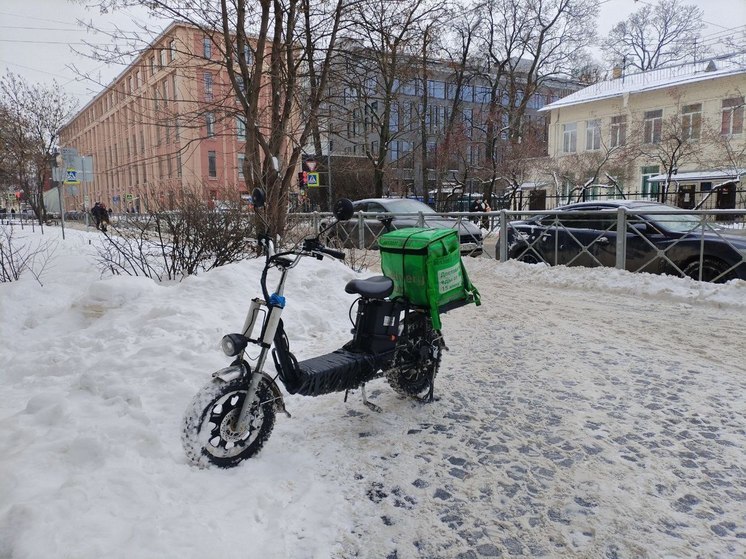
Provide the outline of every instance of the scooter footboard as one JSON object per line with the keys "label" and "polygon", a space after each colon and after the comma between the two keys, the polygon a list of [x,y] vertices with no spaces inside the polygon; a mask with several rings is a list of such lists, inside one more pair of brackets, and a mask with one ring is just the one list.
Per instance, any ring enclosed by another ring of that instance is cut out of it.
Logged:
{"label": "scooter footboard", "polygon": [[378,372],[393,359],[393,351],[376,355],[356,353],[340,349],[331,353],[306,360],[298,363],[299,380],[300,384],[296,393],[309,396],[315,396],[357,388],[362,384],[375,378]]}

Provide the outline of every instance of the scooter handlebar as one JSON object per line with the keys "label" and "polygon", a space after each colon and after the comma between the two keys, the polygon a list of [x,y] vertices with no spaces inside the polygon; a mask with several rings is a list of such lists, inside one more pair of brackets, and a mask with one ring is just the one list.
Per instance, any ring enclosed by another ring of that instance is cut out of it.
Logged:
{"label": "scooter handlebar", "polygon": [[319,257],[324,254],[340,260],[345,260],[345,252],[328,248],[321,244],[318,237],[311,238],[305,239],[303,245],[303,251],[309,253],[318,255]]}
{"label": "scooter handlebar", "polygon": [[326,254],[332,257],[340,260],[344,260],[346,255],[343,251],[336,250],[323,247],[319,247],[317,250],[322,253]]}

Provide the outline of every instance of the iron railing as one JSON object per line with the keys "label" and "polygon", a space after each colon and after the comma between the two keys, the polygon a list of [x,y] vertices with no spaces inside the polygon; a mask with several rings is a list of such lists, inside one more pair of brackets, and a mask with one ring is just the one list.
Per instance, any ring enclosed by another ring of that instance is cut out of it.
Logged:
{"label": "iron railing", "polygon": [[[741,210],[637,210],[622,207],[608,212],[590,211],[572,211],[574,217],[605,215],[605,224],[592,234],[580,234],[577,227],[567,226],[566,219],[569,213],[555,210],[536,211],[450,212],[436,215],[455,219],[454,225],[466,220],[480,223],[484,250],[482,256],[502,261],[512,258],[554,264],[615,267],[636,272],[663,271],[683,276],[693,274],[699,280],[708,275],[705,264],[712,244],[717,243],[736,257],[709,279],[723,279],[746,264],[746,252],[735,244],[741,236],[746,243],[746,214]],[[685,240],[670,239],[663,245],[657,244],[645,229],[655,230],[655,222],[665,224],[666,216],[691,215],[697,222],[687,237],[687,252],[692,250],[692,235],[698,235],[699,247],[695,261],[699,264],[685,267],[680,257]],[[374,249],[377,245],[376,240],[384,230],[373,229],[367,219],[384,217],[378,214],[358,213],[353,216],[351,226],[340,230],[332,229],[334,240],[341,248]],[[332,223],[333,217],[328,213],[315,212],[303,214],[289,214],[289,233],[287,237],[290,241],[317,234],[326,224]],[[528,240],[519,223],[535,216],[543,216],[543,228],[552,239],[541,239],[540,235]],[[649,257],[641,261],[628,258],[628,247],[631,243],[637,252],[642,248],[649,251]],[[397,215],[397,217],[418,217],[421,225],[427,217],[422,214]],[[562,233],[564,245],[560,247],[560,237],[551,233]],[[599,247],[604,248],[605,258],[599,257]],[[616,231],[625,231],[626,235],[617,235]],[[560,256],[561,252],[568,256],[563,260]],[[547,242],[556,243],[548,248]]]}
{"label": "iron railing", "polygon": [[[495,257],[504,262],[511,258],[554,265],[610,266],[635,272],[663,272],[713,281],[728,279],[738,273],[742,278],[746,264],[746,224],[743,211],[735,210],[636,210],[624,207],[606,212],[596,210],[565,212],[549,211],[517,212],[502,210],[498,218],[499,228]],[[675,229],[673,217],[691,216],[693,224],[677,231],[688,235],[664,235],[660,228]],[[594,224],[584,228],[583,219],[593,220]],[[533,216],[541,216],[540,222],[525,221]],[[699,248],[693,250],[695,240]]]}

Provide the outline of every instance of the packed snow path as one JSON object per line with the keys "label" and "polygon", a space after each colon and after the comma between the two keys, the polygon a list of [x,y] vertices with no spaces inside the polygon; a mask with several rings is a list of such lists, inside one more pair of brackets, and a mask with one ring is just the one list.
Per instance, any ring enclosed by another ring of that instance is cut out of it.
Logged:
{"label": "packed snow path", "polygon": [[[544,269],[520,281],[482,268],[473,278],[476,285],[496,282],[480,308],[455,311],[472,316],[455,327],[443,321],[451,351],[445,354],[437,387],[440,401],[413,412],[383,389],[376,400],[387,411],[381,418],[364,411],[356,430],[336,421],[334,439],[349,438],[349,449],[329,471],[340,472],[357,455],[357,493],[347,497],[357,503],[358,522],[339,556],[436,557],[742,557],[746,555],[746,407],[744,403],[746,314],[743,309],[673,302],[670,297],[632,297],[627,293],[590,293],[586,285],[546,289]],[[377,455],[371,447],[388,449]]]}
{"label": "packed snow path", "polygon": [[[77,559],[202,559],[216,557],[282,559],[547,557],[551,558],[746,557],[746,409],[745,405],[746,281],[723,286],[609,270],[550,268],[469,258],[465,261],[484,304],[456,310],[443,318],[448,347],[436,385],[437,402],[425,405],[398,398],[382,379],[370,383],[368,394],[385,411],[376,413],[363,406],[359,394],[285,398],[293,418],[278,417],[274,432],[260,455],[229,471],[189,467],[180,444],[182,413],[198,388],[228,362],[216,346],[221,336],[240,327],[250,298],[256,295],[261,261],[245,261],[175,283],[159,285],[145,278],[100,277],[92,250],[100,235],[70,230],[43,275],[43,288],[30,276],[0,287],[0,533],[0,558],[73,557]],[[355,298],[343,293],[346,281],[359,276],[339,262],[307,260],[288,278],[285,323],[294,353],[303,359],[338,348],[349,336],[348,307]],[[45,239],[59,232],[47,227]]]}

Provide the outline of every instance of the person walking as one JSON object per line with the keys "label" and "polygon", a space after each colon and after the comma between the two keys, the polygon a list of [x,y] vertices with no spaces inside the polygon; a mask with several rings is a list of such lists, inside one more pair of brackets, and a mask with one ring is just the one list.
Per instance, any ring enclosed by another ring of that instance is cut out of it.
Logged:
{"label": "person walking", "polygon": [[91,213],[94,219],[95,223],[97,229],[106,232],[106,225],[108,222],[108,214],[106,209],[104,205],[100,202],[96,202],[91,210]]}
{"label": "person walking", "polygon": [[[487,213],[491,211],[491,209],[484,198],[480,197],[475,200],[472,205],[470,209],[471,212],[480,212]],[[479,223],[481,220],[481,228],[485,229],[489,229],[489,217],[485,216],[481,218],[473,215],[472,219],[475,223]]]}

